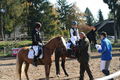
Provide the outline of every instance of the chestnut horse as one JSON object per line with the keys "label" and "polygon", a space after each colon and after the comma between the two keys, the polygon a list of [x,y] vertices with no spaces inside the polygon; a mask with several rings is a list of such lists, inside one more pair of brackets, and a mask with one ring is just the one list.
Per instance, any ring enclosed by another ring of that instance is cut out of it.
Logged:
{"label": "chestnut horse", "polygon": [[[62,47],[58,47],[60,48],[56,48],[55,53],[55,62],[56,70],[56,74],[59,78],[60,74],[60,70],[59,65],[60,57],[62,62],[61,61],[61,65],[65,75],[68,76],[69,76],[65,68],[65,65],[66,57],[70,58],[74,58],[75,60],[75,57],[72,57],[70,53],[68,53],[66,49]],[[86,34],[90,42],[91,43],[95,45],[97,43],[96,39],[96,35],[95,31],[92,30]],[[78,50],[76,50],[72,52],[74,52]],[[77,53],[78,52],[76,52],[76,53]]]}
{"label": "chestnut horse", "polygon": [[[63,37],[56,37],[52,39],[51,39],[47,44],[43,46],[43,53],[44,55],[42,59],[39,59],[38,64],[41,65],[45,65],[45,71],[46,79],[48,80],[49,78],[50,71],[52,60],[52,55],[55,49],[59,47],[65,47],[64,43],[63,42]],[[26,47],[22,48],[21,49],[18,53],[17,56],[16,68],[18,73],[17,72],[19,79],[20,80],[21,80],[21,70],[23,62],[25,63],[25,70],[24,68],[26,78],[28,79],[26,80],[30,80],[29,79],[27,72],[29,67],[29,63],[30,65],[33,61],[33,59],[29,59],[28,56],[29,48],[24,48]]]}

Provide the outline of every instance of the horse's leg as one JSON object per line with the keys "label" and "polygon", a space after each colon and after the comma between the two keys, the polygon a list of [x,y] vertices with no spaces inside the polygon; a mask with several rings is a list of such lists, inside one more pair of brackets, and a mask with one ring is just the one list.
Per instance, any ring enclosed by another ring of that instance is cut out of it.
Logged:
{"label": "horse's leg", "polygon": [[19,80],[21,80],[21,70],[23,62],[23,60],[19,59],[19,56],[17,56],[16,67],[17,72]]}
{"label": "horse's leg", "polygon": [[56,72],[57,77],[61,76],[60,75],[60,71],[59,62],[60,56],[55,56],[55,60]]}
{"label": "horse's leg", "polygon": [[49,80],[49,76],[50,72],[51,64],[45,64],[45,68],[46,80]]}
{"label": "horse's leg", "polygon": [[29,63],[25,62],[25,70],[24,68],[26,78],[28,79],[26,80],[29,80],[28,74],[27,71],[28,73]]}
{"label": "horse's leg", "polygon": [[62,61],[61,65],[63,70],[66,76],[69,76],[65,68],[65,58],[67,57],[62,57],[62,59],[61,57]]}

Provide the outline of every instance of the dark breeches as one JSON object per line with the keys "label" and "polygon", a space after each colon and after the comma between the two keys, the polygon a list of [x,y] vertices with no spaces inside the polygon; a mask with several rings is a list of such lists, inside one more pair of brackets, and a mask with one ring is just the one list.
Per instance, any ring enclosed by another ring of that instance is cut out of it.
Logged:
{"label": "dark breeches", "polygon": [[80,62],[80,79],[78,80],[84,80],[84,74],[86,70],[88,75],[90,79],[90,80],[94,80],[93,79],[92,73],[89,67],[89,58],[87,57],[82,57],[77,60]]}

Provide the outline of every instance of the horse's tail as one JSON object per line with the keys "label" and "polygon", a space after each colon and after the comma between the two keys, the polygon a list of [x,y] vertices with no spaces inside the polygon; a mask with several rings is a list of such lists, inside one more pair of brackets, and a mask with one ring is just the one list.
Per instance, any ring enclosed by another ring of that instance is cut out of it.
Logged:
{"label": "horse's tail", "polygon": [[16,60],[16,73],[18,78],[19,76],[19,80],[21,77],[21,73],[22,71],[21,70],[23,62],[20,58],[20,54],[21,50],[20,50],[17,55]]}

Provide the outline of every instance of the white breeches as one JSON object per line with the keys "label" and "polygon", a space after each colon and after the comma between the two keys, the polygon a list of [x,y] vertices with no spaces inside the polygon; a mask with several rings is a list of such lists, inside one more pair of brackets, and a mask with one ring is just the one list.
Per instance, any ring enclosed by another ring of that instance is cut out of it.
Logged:
{"label": "white breeches", "polygon": [[100,69],[101,71],[105,69],[107,69],[108,70],[110,65],[110,61],[107,61],[101,60]]}
{"label": "white breeches", "polygon": [[67,42],[66,47],[67,45],[67,49],[71,49],[70,48],[71,43]]}
{"label": "white breeches", "polygon": [[78,40],[77,36],[72,36],[70,39],[74,45],[76,45],[76,41],[78,41]]}
{"label": "white breeches", "polygon": [[[42,49],[42,47],[36,46],[32,46],[32,49],[30,49],[28,54],[28,58],[33,59],[35,55],[36,56],[37,56],[40,49]],[[38,57],[41,58],[43,57],[43,53]]]}

